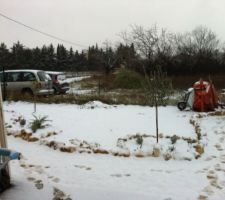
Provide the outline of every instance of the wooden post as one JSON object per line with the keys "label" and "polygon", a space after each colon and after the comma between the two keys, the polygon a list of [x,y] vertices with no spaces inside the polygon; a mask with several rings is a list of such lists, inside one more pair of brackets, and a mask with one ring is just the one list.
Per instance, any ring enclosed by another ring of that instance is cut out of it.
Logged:
{"label": "wooden post", "polygon": [[[3,103],[2,98],[1,85],[1,81],[0,84],[0,148],[7,148],[7,142],[6,137],[5,124],[4,120]],[[3,178],[6,182],[10,182],[10,173],[9,163],[8,163],[5,168],[7,173],[9,176],[7,176]],[[6,158],[5,157],[1,158],[3,163],[4,162],[6,161]]]}
{"label": "wooden post", "polygon": [[1,85],[0,88],[0,147],[3,148],[7,148],[6,134],[5,127],[4,117],[3,108],[2,94],[1,89]]}

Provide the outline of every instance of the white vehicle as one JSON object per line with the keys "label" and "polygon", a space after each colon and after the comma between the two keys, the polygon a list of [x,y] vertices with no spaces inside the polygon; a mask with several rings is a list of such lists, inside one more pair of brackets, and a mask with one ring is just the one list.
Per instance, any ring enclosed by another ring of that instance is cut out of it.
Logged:
{"label": "white vehicle", "polygon": [[36,96],[45,95],[49,95],[53,94],[52,83],[51,79],[48,74],[45,73],[45,71],[37,70],[28,70],[30,69],[25,70],[21,70],[17,69],[19,70],[7,70],[3,72],[0,72],[0,80],[2,87],[2,92],[5,88],[7,94],[11,94],[13,93],[25,95],[38,95]]}

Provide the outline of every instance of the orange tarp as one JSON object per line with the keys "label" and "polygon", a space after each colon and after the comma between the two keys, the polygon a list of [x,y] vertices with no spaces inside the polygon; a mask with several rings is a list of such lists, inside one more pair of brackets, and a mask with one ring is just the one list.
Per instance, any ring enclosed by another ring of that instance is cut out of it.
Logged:
{"label": "orange tarp", "polygon": [[196,82],[193,86],[194,90],[194,97],[193,110],[203,112],[211,111],[218,107],[218,96],[214,87],[211,81],[209,82],[203,81],[201,78],[200,81]]}

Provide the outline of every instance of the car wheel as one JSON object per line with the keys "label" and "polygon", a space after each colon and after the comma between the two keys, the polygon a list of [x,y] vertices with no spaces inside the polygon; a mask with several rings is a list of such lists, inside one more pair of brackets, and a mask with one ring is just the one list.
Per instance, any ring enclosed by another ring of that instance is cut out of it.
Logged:
{"label": "car wheel", "polygon": [[182,111],[183,110],[185,109],[187,105],[186,102],[179,102],[177,105],[178,109]]}
{"label": "car wheel", "polygon": [[54,95],[57,95],[58,93],[57,89],[53,87]]}

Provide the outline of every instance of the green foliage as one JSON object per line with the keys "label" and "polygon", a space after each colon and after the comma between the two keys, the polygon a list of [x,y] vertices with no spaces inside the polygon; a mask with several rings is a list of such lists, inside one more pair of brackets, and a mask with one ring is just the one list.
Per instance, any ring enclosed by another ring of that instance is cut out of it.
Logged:
{"label": "green foliage", "polygon": [[30,127],[33,132],[35,132],[39,129],[42,129],[48,126],[49,125],[45,123],[48,121],[51,121],[47,119],[48,117],[49,116],[38,117],[34,115],[33,114],[34,118],[30,123]]}
{"label": "green foliage", "polygon": [[118,88],[127,89],[137,89],[142,87],[143,77],[141,75],[134,71],[126,69],[121,69],[116,76],[114,82],[114,87]]}

